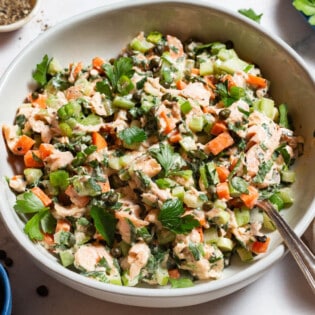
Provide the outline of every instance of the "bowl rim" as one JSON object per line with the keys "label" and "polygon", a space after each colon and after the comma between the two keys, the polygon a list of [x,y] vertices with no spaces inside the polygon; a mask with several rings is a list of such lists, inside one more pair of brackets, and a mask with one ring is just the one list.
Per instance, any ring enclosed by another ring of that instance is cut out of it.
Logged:
{"label": "bowl rim", "polygon": [[[235,285],[243,280],[254,276],[265,271],[274,263],[282,258],[286,251],[283,244],[278,245],[272,252],[259,259],[253,265],[247,266],[247,268],[228,278],[205,282],[193,287],[176,289],[165,288],[161,289],[117,286],[105,283],[101,283],[78,274],[47,258],[40,245],[33,244],[27,237],[17,222],[17,216],[4,200],[6,198],[0,198],[0,211],[6,225],[20,245],[38,262],[42,264],[59,278],[64,278],[99,291],[112,293],[126,296],[170,298],[177,297],[193,296],[203,294],[208,294],[214,291]],[[290,55],[303,70],[310,81],[315,82],[315,79],[308,70],[305,62],[292,48],[276,35],[272,35],[260,25],[241,15],[220,5],[210,3],[202,0],[197,3],[193,0],[152,0],[149,2],[145,0],[135,0],[131,2],[126,0],[106,4],[94,9],[76,15],[62,22],[57,24],[40,35],[28,44],[9,66],[0,80],[0,91],[15,64],[25,56],[33,47],[37,42],[43,40],[52,34],[81,21],[90,19],[97,15],[105,14],[117,10],[141,6],[148,6],[160,4],[177,4],[201,7],[233,18],[236,20],[253,28],[260,34],[266,37]],[[298,223],[294,229],[299,236],[305,231],[315,215],[315,200],[313,200],[311,207],[313,211],[308,211],[303,218]],[[42,250],[34,252],[35,247]],[[3,192],[4,184],[0,183]]]}
{"label": "bowl rim", "polygon": [[1,262],[0,265],[0,275],[1,279],[0,280],[2,283],[4,291],[4,294],[3,305],[0,305],[0,307],[3,307],[0,310],[2,315],[7,315],[11,314],[12,302],[12,297],[11,288],[10,284],[9,277],[5,269],[2,264]]}
{"label": "bowl rim", "polygon": [[42,0],[34,0],[34,5],[32,9],[27,16],[24,17],[24,18],[17,21],[13,23],[4,25],[0,25],[0,32],[9,32],[14,31],[20,28],[26,24],[36,15],[40,8]]}

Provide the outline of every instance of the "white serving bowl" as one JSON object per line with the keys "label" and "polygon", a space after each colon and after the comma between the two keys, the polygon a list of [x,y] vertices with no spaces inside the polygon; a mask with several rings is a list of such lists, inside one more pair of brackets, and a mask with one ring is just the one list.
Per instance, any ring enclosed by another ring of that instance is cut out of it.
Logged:
{"label": "white serving bowl", "polygon": [[[177,36],[181,39],[196,38],[204,42],[233,40],[236,50],[242,58],[258,64],[266,78],[272,81],[271,93],[277,103],[286,102],[294,119],[296,132],[305,138],[305,152],[295,165],[297,180],[294,185],[295,203],[291,209],[282,212],[286,219],[298,235],[302,234],[310,223],[315,213],[314,193],[315,181],[315,171],[314,162],[315,158],[314,131],[315,109],[314,103],[315,95],[314,80],[308,72],[306,66],[301,59],[287,44],[264,31],[261,26],[240,15],[201,1],[197,4],[192,1],[137,1],[116,3],[78,16],[50,29],[29,45],[13,62],[0,81],[1,121],[12,123],[16,109],[33,86],[31,75],[33,69],[46,53],[57,58],[64,66],[73,61],[90,62],[93,57],[102,56],[106,58],[115,57],[126,44],[140,31],[156,30]],[[272,233],[271,247],[267,254],[250,264],[234,264],[225,270],[223,278],[219,280],[199,283],[193,287],[181,289],[124,287],[101,283],[82,276],[63,267],[51,255],[38,245],[33,244],[23,232],[24,223],[13,211],[14,195],[2,184],[1,213],[5,223],[16,240],[34,260],[40,268],[67,285],[97,298],[123,304],[152,307],[177,307],[198,304],[227,295],[251,283],[259,277],[274,263],[284,256],[285,249],[277,232]],[[3,139],[1,139],[1,158],[0,173],[2,177],[20,173],[11,164],[13,157],[6,151]]]}
{"label": "white serving bowl", "polygon": [[5,25],[0,25],[0,32],[9,32],[14,31],[22,27],[30,21],[38,12],[40,8],[41,4],[41,0],[32,0],[31,3],[32,5],[32,9],[27,16],[24,17],[24,18],[17,21],[13,23]]}

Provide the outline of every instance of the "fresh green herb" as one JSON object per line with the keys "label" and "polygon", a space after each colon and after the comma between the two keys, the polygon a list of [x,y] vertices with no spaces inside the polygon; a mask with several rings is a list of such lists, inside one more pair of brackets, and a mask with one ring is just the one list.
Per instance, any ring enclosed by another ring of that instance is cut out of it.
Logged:
{"label": "fresh green herb", "polygon": [[93,218],[95,227],[98,232],[102,235],[109,246],[111,246],[114,240],[116,227],[116,223],[117,221],[114,215],[110,212],[102,208],[96,206],[92,206],[90,214],[92,218]]}
{"label": "fresh green herb", "polygon": [[153,148],[149,150],[149,152],[153,157],[157,159],[157,160],[163,168],[165,177],[169,175],[171,171],[178,171],[181,167],[185,165],[185,161],[182,158],[178,153],[174,152],[173,148],[168,144],[160,143],[159,148]]}
{"label": "fresh green herb", "polygon": [[167,228],[175,233],[180,234],[187,233],[191,231],[195,227],[199,226],[199,221],[195,219],[192,215],[188,215],[182,216],[185,212],[182,201],[176,198],[172,199],[169,199],[165,201],[160,211],[158,218],[164,227]]}
{"label": "fresh green herb", "polygon": [[41,221],[43,217],[47,214],[48,210],[42,210],[37,213],[28,221],[27,222],[24,227],[24,232],[28,235],[31,240],[35,240],[40,241],[43,239],[43,235],[41,229]]}
{"label": "fresh green herb", "polygon": [[46,208],[42,202],[35,194],[30,191],[28,191],[19,196],[14,207],[15,210],[20,213],[33,213],[41,211],[46,210]]}
{"label": "fresh green herb", "polygon": [[313,0],[294,0],[293,2],[293,6],[299,11],[303,13],[308,19],[309,24],[315,26],[315,1]]}
{"label": "fresh green herb", "polygon": [[54,171],[49,174],[49,178],[50,184],[54,187],[58,187],[63,190],[65,190],[68,186],[69,174],[67,171],[63,170],[57,170],[55,171]]}
{"label": "fresh green herb", "polygon": [[226,81],[222,83],[218,83],[216,86],[216,92],[220,97],[225,107],[229,107],[230,106],[240,98],[235,97],[240,95],[240,93],[236,93],[236,90],[233,96],[230,93],[228,89],[228,82]]}
{"label": "fresh green herb", "polygon": [[112,95],[112,94],[109,81],[107,80],[109,79],[106,79],[102,81],[98,81],[96,84],[96,91],[104,94],[109,97],[113,96]]}
{"label": "fresh green herb", "polygon": [[49,211],[45,211],[42,217],[40,222],[42,231],[45,233],[53,234],[55,231],[56,224],[56,220],[53,216]]}
{"label": "fresh green herb", "polygon": [[257,14],[254,10],[250,8],[251,9],[239,9],[238,12],[247,17],[258,23],[260,23],[261,17],[264,15],[262,14]]}
{"label": "fresh green herb", "polygon": [[146,134],[144,130],[136,126],[135,126],[128,128],[124,129],[118,133],[118,137],[126,143],[126,144],[131,145],[136,143],[140,143],[147,139],[147,138]]}
{"label": "fresh green herb", "polygon": [[36,65],[36,69],[33,73],[33,79],[41,86],[45,86],[48,81],[48,69],[51,58],[50,60],[47,54],[46,54],[40,63]]}
{"label": "fresh green herb", "polygon": [[258,172],[254,178],[253,177],[253,182],[258,183],[262,183],[264,181],[265,177],[267,174],[271,169],[273,165],[273,161],[272,160],[268,160],[266,163],[265,161],[260,164]]}
{"label": "fresh green herb", "polygon": [[235,190],[241,193],[249,194],[248,193],[248,184],[243,178],[236,176],[231,179],[231,184]]}
{"label": "fresh green herb", "polygon": [[288,113],[287,105],[285,104],[280,104],[279,107],[279,125],[284,128],[289,128]]}

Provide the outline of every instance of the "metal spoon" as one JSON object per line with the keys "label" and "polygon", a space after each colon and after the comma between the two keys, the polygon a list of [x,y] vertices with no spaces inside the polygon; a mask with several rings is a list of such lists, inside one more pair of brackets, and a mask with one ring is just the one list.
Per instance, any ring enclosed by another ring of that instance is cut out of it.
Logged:
{"label": "metal spoon", "polygon": [[280,215],[278,211],[274,208],[270,202],[259,200],[256,205],[264,211],[265,211],[270,218],[274,223],[283,239],[284,242],[296,261],[301,270],[312,289],[312,290],[315,295],[315,257],[310,250],[301,240],[290,227]]}

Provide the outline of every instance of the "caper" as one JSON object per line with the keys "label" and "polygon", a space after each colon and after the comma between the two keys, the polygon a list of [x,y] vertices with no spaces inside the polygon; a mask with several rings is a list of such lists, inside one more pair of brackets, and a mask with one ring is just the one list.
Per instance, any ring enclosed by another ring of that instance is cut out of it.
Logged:
{"label": "caper", "polygon": [[114,192],[110,193],[109,193],[107,197],[107,200],[105,202],[108,206],[112,206],[115,205],[118,200],[118,193]]}
{"label": "caper", "polygon": [[133,93],[132,98],[133,100],[137,102],[140,102],[141,100],[142,95],[140,94],[142,94],[141,91],[137,90]]}
{"label": "caper", "polygon": [[231,40],[227,40],[225,43],[226,47],[226,49],[233,49],[234,48],[234,44]]}
{"label": "caper", "polygon": [[32,96],[32,100],[34,100],[38,99],[39,95],[39,93],[35,91],[33,93],[32,91],[31,98]]}
{"label": "caper", "polygon": [[221,120],[225,120],[229,117],[231,113],[230,109],[226,108],[224,109],[222,109],[219,113],[219,119]]}
{"label": "caper", "polygon": [[164,51],[164,46],[160,44],[158,44],[153,48],[153,52],[157,55],[162,55]]}
{"label": "caper", "polygon": [[213,209],[213,205],[214,206],[212,201],[207,201],[202,205],[202,209],[205,211],[209,211]]}
{"label": "caper", "polygon": [[160,63],[160,59],[158,58],[152,58],[149,63],[149,67],[151,71],[155,72],[159,69]]}
{"label": "caper", "polygon": [[115,189],[122,187],[126,185],[126,183],[119,178],[118,174],[113,174],[109,176],[110,187],[111,186],[114,190]]}
{"label": "caper", "polygon": [[117,258],[121,257],[122,253],[121,249],[118,247],[113,247],[110,251],[111,255],[115,258]]}

